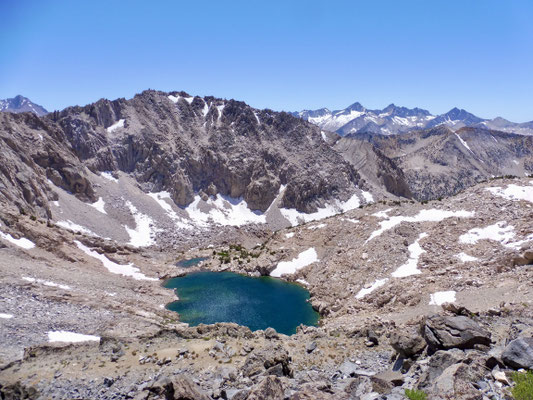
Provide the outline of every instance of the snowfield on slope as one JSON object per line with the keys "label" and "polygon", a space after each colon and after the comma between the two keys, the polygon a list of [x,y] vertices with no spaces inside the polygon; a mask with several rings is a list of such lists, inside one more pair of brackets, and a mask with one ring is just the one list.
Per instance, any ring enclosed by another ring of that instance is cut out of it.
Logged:
{"label": "snowfield on slope", "polygon": [[513,184],[509,184],[505,189],[501,187],[494,187],[486,188],[486,190],[490,192],[494,195],[499,196],[505,198],[509,200],[524,200],[533,203],[533,186],[521,186]]}
{"label": "snowfield on slope", "polygon": [[[358,208],[361,203],[359,198],[359,194],[356,193],[347,200],[343,202],[336,200],[335,202],[327,204],[322,208],[318,208],[316,212],[307,214],[294,209],[281,208],[279,209],[282,215],[290,222],[292,226],[296,226],[300,224],[314,221],[322,219]],[[370,192],[361,191],[360,195],[364,198],[367,203],[372,202],[373,198]]]}
{"label": "snowfield on slope", "polygon": [[157,278],[152,278],[148,277],[141,273],[139,268],[135,267],[132,263],[126,265],[122,265],[114,262],[110,260],[104,255],[92,250],[78,241],[74,241],[78,248],[84,252],[91,257],[95,258],[101,261],[105,268],[110,272],[115,274],[119,274],[124,276],[131,277],[137,280],[142,280],[157,281]]}
{"label": "snowfield on slope", "polygon": [[287,274],[292,274],[301,269],[315,262],[319,261],[318,256],[314,248],[310,248],[300,253],[297,257],[290,261],[285,261],[279,262],[277,266],[270,274],[270,276],[275,277],[280,277]]}
{"label": "snowfield on slope", "polygon": [[[215,198],[210,197],[203,205],[201,202],[201,197],[196,195],[193,202],[185,208],[191,220],[199,226],[208,226],[210,221],[223,226],[241,226],[252,223],[266,223],[266,216],[262,213],[250,210],[246,201],[242,198],[234,198],[217,194]],[[205,204],[207,211],[201,209]]]}
{"label": "snowfield on slope", "polygon": [[[424,209],[414,216],[409,217],[403,216],[398,216],[386,217],[389,218],[380,222],[380,228],[373,232],[367,240],[367,242],[382,234],[384,232],[395,227],[403,222],[439,222],[452,217],[465,218],[471,217],[475,214],[473,212],[462,210],[458,211],[454,211],[435,209]],[[379,217],[386,216],[386,214],[380,214]]]}
{"label": "snowfield on slope", "polygon": [[2,232],[0,232],[0,238],[1,238],[15,245],[24,249],[31,249],[35,247],[35,245],[33,242],[26,238],[22,238],[16,239],[9,234],[6,234]]}

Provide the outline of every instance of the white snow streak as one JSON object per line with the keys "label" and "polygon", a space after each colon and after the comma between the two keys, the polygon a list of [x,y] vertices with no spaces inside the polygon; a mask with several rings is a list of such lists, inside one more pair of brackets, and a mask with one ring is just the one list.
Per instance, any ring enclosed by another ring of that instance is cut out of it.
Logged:
{"label": "white snow streak", "polygon": [[434,209],[421,210],[417,215],[411,217],[399,216],[394,216],[380,222],[380,228],[372,233],[367,241],[367,242],[380,235],[384,232],[398,225],[403,222],[439,222],[445,219],[453,217],[460,217],[464,218],[473,216],[475,212],[466,211],[462,210],[458,211],[453,211]]}
{"label": "white snow streak", "polygon": [[474,154],[473,152],[469,146],[466,141],[464,141],[456,132],[455,134],[460,141],[463,145],[465,147],[473,154]]}
{"label": "white snow streak", "polygon": [[286,233],[286,238],[291,238],[296,234],[293,232],[289,232],[291,233]]}
{"label": "white snow streak", "polygon": [[78,248],[84,252],[88,255],[101,261],[107,270],[112,273],[131,277],[137,280],[142,280],[157,281],[157,279],[148,277],[141,273],[139,268],[135,267],[133,263],[130,263],[126,265],[121,265],[110,260],[104,255],[92,250],[78,241],[74,241]]}
{"label": "white snow streak", "polygon": [[100,337],[97,336],[81,334],[72,332],[64,331],[48,331],[48,338],[49,342],[66,342],[73,343],[89,341],[100,341]]}
{"label": "white snow streak", "polygon": [[118,182],[118,179],[115,178],[110,171],[104,171],[100,173],[100,176],[106,179],[116,183]]}
{"label": "white snow streak", "polygon": [[300,253],[295,259],[289,261],[285,261],[279,262],[277,266],[270,274],[270,276],[275,277],[280,277],[286,274],[292,274],[301,269],[315,262],[319,261],[315,248],[310,248]]}
{"label": "white snow streak", "polygon": [[56,222],[56,225],[72,231],[75,232],[80,232],[88,235],[97,237],[99,235],[97,235],[89,229],[75,223],[70,220],[65,220],[67,221],[60,221]]}
{"label": "white snow streak", "polygon": [[421,271],[417,268],[418,264],[418,260],[421,254],[425,252],[422,248],[418,242],[429,235],[426,233],[422,233],[413,244],[409,245],[408,249],[410,253],[407,263],[401,266],[395,271],[392,274],[392,276],[398,278],[405,277],[421,273]]}
{"label": "white snow streak", "polygon": [[344,212],[357,208],[361,204],[357,193],[344,202],[337,200],[332,204],[331,203],[322,208],[318,208],[316,212],[308,214],[300,212],[295,209],[291,209],[281,208],[279,209],[283,216],[290,222],[293,227],[301,223],[314,221],[332,216]]}
{"label": "white snow streak", "polygon": [[12,314],[0,313],[0,318],[5,319],[9,319],[13,318],[13,315]]}
{"label": "white snow streak", "polygon": [[98,197],[100,198],[94,203],[90,204],[92,207],[96,209],[100,212],[104,214],[107,214],[104,207],[105,205],[105,203],[102,197]]}
{"label": "white snow streak", "polygon": [[22,277],[23,280],[33,283],[37,283],[41,284],[45,286],[53,287],[57,287],[64,290],[72,290],[71,286],[59,284],[53,282],[35,278],[29,277]]}
{"label": "white snow streak", "polygon": [[191,229],[193,228],[185,219],[181,217],[174,211],[169,203],[164,199],[171,199],[170,193],[163,191],[164,192],[152,193],[147,194],[154,199],[163,209],[170,218],[175,221],[178,228],[187,229]]}
{"label": "white snow streak", "polygon": [[130,238],[129,244],[135,247],[143,247],[153,245],[155,242],[154,237],[157,229],[153,225],[153,220],[148,216],[139,212],[135,206],[129,201],[126,201],[126,205],[130,210],[135,220],[136,228],[132,229],[127,226],[125,228]]}
{"label": "white snow streak", "polygon": [[478,261],[478,258],[471,256],[463,252],[460,253],[455,256],[458,257],[463,263],[467,262],[471,262]]}
{"label": "white snow streak", "polygon": [[124,127],[124,124],[125,120],[123,119],[119,119],[118,121],[110,126],[106,129],[108,133],[111,133],[116,130]]}
{"label": "white snow streak", "polygon": [[388,280],[388,278],[385,278],[380,280],[376,280],[371,286],[364,288],[363,288],[355,295],[356,299],[360,299],[369,294],[378,288],[384,285]]}
{"label": "white snow streak", "polygon": [[19,247],[26,249],[31,249],[35,247],[35,245],[33,242],[26,238],[22,238],[16,239],[10,234],[6,234],[2,232],[0,232],[0,237]]}

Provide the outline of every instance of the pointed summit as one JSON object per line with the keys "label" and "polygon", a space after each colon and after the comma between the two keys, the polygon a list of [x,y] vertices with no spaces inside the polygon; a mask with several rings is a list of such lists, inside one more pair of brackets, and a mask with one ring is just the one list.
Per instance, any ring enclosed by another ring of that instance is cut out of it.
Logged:
{"label": "pointed summit", "polygon": [[21,95],[18,95],[13,98],[9,98],[4,100],[0,100],[0,111],[17,113],[24,112],[32,112],[39,116],[47,114],[48,112],[45,108],[33,102],[27,98]]}

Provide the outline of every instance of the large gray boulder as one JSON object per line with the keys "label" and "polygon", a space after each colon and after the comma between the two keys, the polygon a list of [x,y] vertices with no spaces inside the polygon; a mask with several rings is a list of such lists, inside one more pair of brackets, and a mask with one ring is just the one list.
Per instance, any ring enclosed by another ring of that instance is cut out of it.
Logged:
{"label": "large gray boulder", "polygon": [[284,390],[281,381],[278,377],[272,376],[266,376],[260,383],[253,387],[247,399],[248,400],[276,400],[284,398]]}
{"label": "large gray boulder", "polygon": [[504,350],[502,357],[502,361],[507,365],[514,368],[523,368],[533,370],[533,337],[522,337],[514,340],[509,343]]}
{"label": "large gray boulder", "polygon": [[483,345],[488,346],[491,342],[491,338],[490,333],[483,328],[477,323],[471,319],[464,316],[452,316],[452,317],[437,315],[433,315],[426,320],[424,332],[425,339],[431,349],[449,349],[453,348],[466,349],[474,348],[475,345]]}
{"label": "large gray boulder", "polygon": [[402,329],[398,329],[392,332],[390,339],[390,344],[399,355],[401,357],[406,358],[410,358],[422,352],[426,346],[424,339],[419,333],[417,329],[411,328],[404,328]]}

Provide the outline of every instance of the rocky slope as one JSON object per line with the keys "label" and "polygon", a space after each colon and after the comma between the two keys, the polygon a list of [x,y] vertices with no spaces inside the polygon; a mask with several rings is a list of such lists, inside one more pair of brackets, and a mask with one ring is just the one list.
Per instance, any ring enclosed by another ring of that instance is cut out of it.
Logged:
{"label": "rocky slope", "polygon": [[482,119],[462,109],[454,108],[448,112],[440,115],[432,115],[429,111],[418,108],[411,109],[391,104],[381,110],[371,110],[366,108],[359,103],[355,103],[344,109],[332,111],[325,108],[314,110],[306,110],[292,114],[315,124],[325,130],[336,132],[342,136],[351,135],[359,133],[371,133],[385,135],[393,135],[407,132],[413,130],[427,129],[438,126],[446,126],[455,130],[465,127],[476,127],[497,130],[516,134],[533,135],[533,121],[522,123],[514,123],[499,117],[492,119]]}
{"label": "rocky slope", "polygon": [[[233,324],[189,327],[176,321],[179,316],[159,307],[175,296],[152,278],[179,275],[185,271],[174,265],[176,258],[213,255],[213,248],[192,249],[186,254],[154,248],[137,249],[83,234],[75,234],[19,214],[2,214],[2,286],[0,331],[4,364],[0,369],[0,391],[4,398],[118,398],[329,399],[402,399],[405,388],[417,388],[429,394],[431,399],[508,399],[512,372],[520,368],[531,368],[533,314],[531,285],[533,233],[532,228],[533,181],[529,178],[495,180],[480,184],[454,197],[425,204],[409,201],[376,202],[323,220],[284,229],[262,240],[259,257],[239,263],[237,251],[225,245],[214,250],[233,252],[229,264],[213,256],[201,266],[211,270],[228,270],[255,275],[272,273],[280,261],[290,261],[311,248],[316,251],[318,260],[281,277],[305,285],[311,292],[312,305],[323,315],[319,327],[301,327],[297,334],[289,337],[270,330],[253,332]],[[73,332],[95,336],[80,344],[48,343],[50,332]],[[124,267],[134,264],[138,269],[128,277],[103,268],[98,253]],[[32,248],[24,239],[36,244]]]}
{"label": "rocky slope", "polygon": [[363,140],[371,143],[387,158],[397,171],[401,171],[406,185],[415,198],[419,200],[437,199],[454,194],[484,180],[494,177],[508,175],[523,176],[533,174],[533,140],[531,136],[518,135],[478,128],[463,128],[455,132],[449,128],[443,126],[421,131],[416,131],[394,136],[370,135],[357,135],[344,138],[337,143],[335,148],[343,154],[347,160],[353,159],[355,152],[352,148],[357,148]]}
{"label": "rocky slope", "polygon": [[49,112],[43,107],[39,105],[34,103],[29,99],[20,95],[15,96],[17,97],[0,100],[0,112],[9,112],[16,113],[27,112],[31,112],[39,116],[43,116]]}
{"label": "rocky slope", "polygon": [[[4,150],[0,156],[0,202],[7,208],[37,216],[127,243],[129,231],[124,226],[136,230],[144,220],[146,230],[137,234],[150,236],[145,242],[154,242],[156,230],[169,232],[205,228],[215,225],[238,226],[257,223],[276,228],[309,218],[304,213],[333,214],[368,201],[367,186],[354,167],[326,143],[320,129],[288,114],[254,109],[239,101],[194,97],[182,92],[165,93],[154,91],[146,91],[130,100],[120,99],[114,101],[102,100],[84,107],[72,107],[40,117],[27,113],[16,114],[0,113],[0,140]],[[167,242],[176,243],[171,236]]]}

